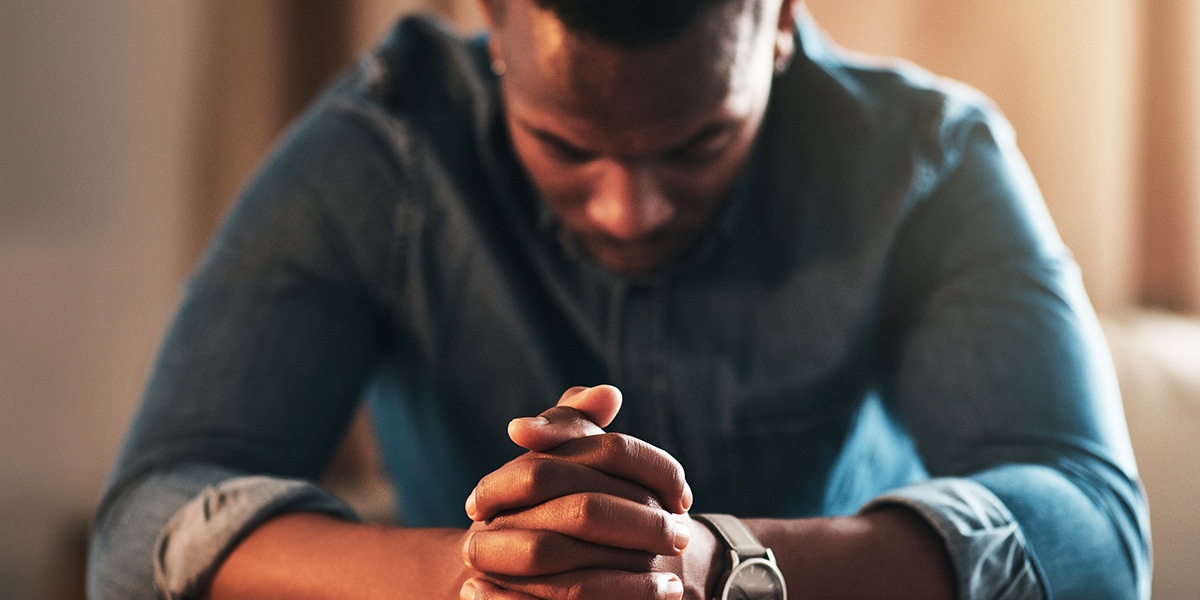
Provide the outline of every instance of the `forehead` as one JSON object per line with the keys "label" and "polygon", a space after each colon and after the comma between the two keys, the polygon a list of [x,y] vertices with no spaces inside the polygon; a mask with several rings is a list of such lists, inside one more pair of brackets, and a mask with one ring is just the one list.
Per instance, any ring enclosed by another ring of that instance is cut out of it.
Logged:
{"label": "forehead", "polygon": [[739,102],[745,103],[747,68],[759,28],[755,11],[747,9],[747,2],[725,2],[700,15],[677,39],[640,49],[621,49],[569,31],[552,13],[540,9],[528,0],[508,1],[509,7],[497,32],[508,67],[503,85],[507,102],[527,120],[547,121],[559,128],[616,136],[625,132],[670,131],[717,113],[737,112]]}

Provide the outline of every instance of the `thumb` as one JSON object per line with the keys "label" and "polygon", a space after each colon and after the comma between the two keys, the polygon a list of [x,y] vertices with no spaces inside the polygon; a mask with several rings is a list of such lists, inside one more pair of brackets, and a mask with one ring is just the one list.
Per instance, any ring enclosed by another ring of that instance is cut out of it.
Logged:
{"label": "thumb", "polygon": [[599,427],[606,427],[614,420],[622,405],[622,392],[614,386],[605,384],[592,387],[575,387],[570,389],[561,396],[556,407],[570,407],[582,413],[586,418]]}
{"label": "thumb", "polygon": [[534,451],[546,451],[571,440],[604,433],[602,427],[609,425],[615,417],[621,407],[622,395],[619,389],[609,384],[593,387],[574,387],[566,391],[560,398],[556,406],[543,412],[539,416],[514,419],[508,426],[509,437],[519,446]]}

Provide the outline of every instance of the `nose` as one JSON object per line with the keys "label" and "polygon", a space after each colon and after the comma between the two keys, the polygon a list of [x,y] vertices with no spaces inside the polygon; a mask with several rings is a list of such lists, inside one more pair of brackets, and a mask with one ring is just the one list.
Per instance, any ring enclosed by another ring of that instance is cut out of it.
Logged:
{"label": "nose", "polygon": [[664,193],[653,169],[649,165],[606,161],[599,175],[592,195],[587,204],[586,213],[589,220],[607,234],[616,239],[630,241],[646,236],[669,222],[675,216],[675,207]]}

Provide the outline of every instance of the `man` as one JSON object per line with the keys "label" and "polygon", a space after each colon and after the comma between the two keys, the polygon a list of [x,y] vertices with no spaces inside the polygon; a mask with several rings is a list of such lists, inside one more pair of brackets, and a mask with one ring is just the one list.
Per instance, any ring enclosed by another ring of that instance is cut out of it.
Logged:
{"label": "man", "polygon": [[[151,579],[168,598],[785,598],[873,598],[1124,598],[1149,596],[1146,511],[1104,345],[1066,250],[1061,246],[1005,125],[976,94],[909,68],[891,69],[849,62],[825,43],[796,0],[618,1],[484,0],[491,36],[465,43],[426,20],[407,20],[296,127],[248,189],[195,277],[165,346],[96,521],[90,587],[96,597],[149,597]],[[356,524],[349,510],[313,484],[364,390],[371,403],[383,451],[401,496],[403,528]],[[558,406],[534,416],[565,388]]]}

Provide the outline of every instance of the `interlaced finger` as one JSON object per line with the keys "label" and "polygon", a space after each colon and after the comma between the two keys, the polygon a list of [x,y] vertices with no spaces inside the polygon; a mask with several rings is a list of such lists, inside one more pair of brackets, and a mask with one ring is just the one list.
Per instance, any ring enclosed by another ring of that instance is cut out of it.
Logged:
{"label": "interlaced finger", "polygon": [[606,433],[568,441],[549,452],[539,454],[559,458],[587,466],[612,476],[630,481],[650,490],[661,500],[663,506],[669,511],[680,514],[690,509],[692,501],[692,492],[687,483],[683,468],[677,460],[666,452],[638,438],[618,433]]}
{"label": "interlaced finger", "polygon": [[469,517],[477,521],[487,520],[501,513],[536,505],[554,498],[581,493],[607,493],[655,508],[662,508],[657,495],[646,488],[624,479],[612,476],[580,463],[554,458],[544,455],[526,454],[481,479],[468,498],[466,508]]}
{"label": "interlaced finger", "polygon": [[549,575],[584,569],[613,569],[629,571],[651,571],[657,556],[646,552],[614,548],[586,542],[564,535],[541,531],[508,529],[474,532],[468,537],[463,549],[464,562],[475,570],[495,576],[536,576]]}
{"label": "interlaced finger", "polygon": [[661,555],[678,555],[685,549],[690,538],[689,519],[684,515],[677,515],[636,502],[606,494],[582,493],[553,499],[533,507],[495,517],[485,526],[489,530],[517,529],[547,531],[557,533],[595,544],[632,550],[638,550]]}

